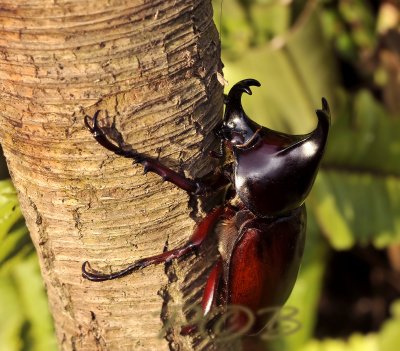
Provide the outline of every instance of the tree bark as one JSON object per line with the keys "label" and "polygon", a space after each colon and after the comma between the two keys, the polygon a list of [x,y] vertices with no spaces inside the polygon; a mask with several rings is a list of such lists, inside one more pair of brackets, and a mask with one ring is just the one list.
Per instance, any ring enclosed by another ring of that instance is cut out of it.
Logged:
{"label": "tree bark", "polygon": [[[0,8],[0,139],[33,242],[37,250],[55,324],[60,350],[186,350],[206,348],[207,339],[193,346],[192,339],[179,336],[179,327],[167,328],[175,308],[182,319],[182,306],[199,299],[207,265],[198,263],[201,257],[190,256],[171,265],[150,267],[121,279],[99,283],[90,282],[81,278],[81,264],[88,259],[94,267],[108,272],[120,269],[137,259],[160,253],[165,249],[179,246],[187,240],[201,214],[195,200],[169,183],[164,183],[154,174],[143,175],[142,167],[109,152],[96,143],[82,121],[85,115],[101,109],[100,124],[110,126],[113,122],[133,149],[158,158],[170,167],[183,170],[188,176],[195,177],[207,173],[213,167],[204,155],[212,146],[213,138],[211,131],[221,117],[222,107],[222,88],[217,79],[217,73],[221,71],[219,38],[212,20],[211,1],[193,0],[130,1],[126,0],[75,0],[71,1],[37,0],[1,0]],[[163,326],[168,332],[159,334]]]}

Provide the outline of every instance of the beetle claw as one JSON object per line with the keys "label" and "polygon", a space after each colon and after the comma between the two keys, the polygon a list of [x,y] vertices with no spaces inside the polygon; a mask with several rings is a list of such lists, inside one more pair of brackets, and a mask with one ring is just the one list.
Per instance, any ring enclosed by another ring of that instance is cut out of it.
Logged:
{"label": "beetle claw", "polygon": [[104,275],[98,271],[93,269],[88,261],[85,261],[82,265],[82,276],[86,279],[93,281],[102,281],[107,279],[101,279],[104,278]]}
{"label": "beetle claw", "polygon": [[90,116],[86,115],[85,115],[84,119],[84,123],[87,128],[92,132],[92,127],[89,123],[89,119],[91,119]]}
{"label": "beetle claw", "polygon": [[[103,133],[98,123],[98,116],[100,112],[100,110],[96,111],[93,117],[91,117],[87,115],[84,117],[84,121],[85,125],[89,130],[95,138],[103,135]],[[89,119],[92,122],[90,123],[89,124]]]}

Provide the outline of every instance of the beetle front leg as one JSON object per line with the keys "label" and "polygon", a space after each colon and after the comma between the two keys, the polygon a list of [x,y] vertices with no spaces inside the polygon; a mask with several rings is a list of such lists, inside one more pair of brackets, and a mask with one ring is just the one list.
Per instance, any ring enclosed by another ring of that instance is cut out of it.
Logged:
{"label": "beetle front leg", "polygon": [[[158,161],[127,148],[124,144],[121,134],[118,131],[117,145],[110,141],[98,124],[98,116],[101,111],[97,111],[92,118],[86,115],[85,118],[85,124],[99,144],[118,155],[126,158],[130,158],[144,167],[144,173],[151,172],[159,175],[164,181],[168,181],[174,184],[184,190],[195,195],[200,195],[208,192],[209,188],[199,181],[190,179],[167,167]],[[88,122],[91,118],[91,123]]]}
{"label": "beetle front leg", "polygon": [[92,269],[88,261],[84,262],[82,266],[82,276],[87,279],[93,281],[100,281],[111,280],[125,276],[133,272],[144,268],[150,265],[152,265],[169,262],[174,259],[181,257],[189,253],[194,249],[200,247],[209,233],[211,232],[215,225],[222,215],[227,215],[230,209],[221,206],[216,208],[207,214],[205,218],[200,222],[189,240],[184,246],[153,256],[136,261],[131,265],[120,271],[109,274],[105,274]]}

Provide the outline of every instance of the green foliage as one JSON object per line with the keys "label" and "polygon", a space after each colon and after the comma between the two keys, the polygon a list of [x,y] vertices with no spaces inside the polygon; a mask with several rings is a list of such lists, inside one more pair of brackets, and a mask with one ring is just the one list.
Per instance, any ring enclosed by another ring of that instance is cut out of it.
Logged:
{"label": "green foliage", "polygon": [[[223,51],[223,59],[225,63],[225,75],[229,82],[234,82],[249,77],[258,79],[262,84],[262,89],[254,88],[252,97],[243,96],[245,111],[256,120],[272,128],[288,132],[303,133],[310,131],[314,127],[316,120],[314,112],[315,108],[321,106],[321,96],[325,96],[330,102],[334,101],[334,88],[337,84],[337,72],[332,52],[323,37],[320,21],[316,12],[311,12],[299,27],[295,27],[254,48],[248,47],[239,57],[232,60]],[[268,6],[263,12],[259,10],[260,14],[268,13]],[[226,41],[223,35],[221,41]],[[329,66],[329,71],[325,68]]]}
{"label": "green foliage", "polygon": [[358,60],[360,55],[366,50],[372,49],[376,42],[377,37],[375,29],[376,25],[372,9],[369,3],[363,0],[339,1],[338,5],[333,7],[335,1],[329,0],[325,3],[331,5],[330,10],[325,11],[321,11],[321,17],[324,23],[324,28],[327,38],[331,39],[339,54],[347,60]]}
{"label": "green foliage", "polygon": [[[314,110],[320,107],[320,97],[325,96],[331,105],[333,120],[326,154],[314,187],[308,199],[309,226],[305,255],[297,283],[287,304],[296,307],[299,312],[297,316],[303,328],[292,335],[277,340],[270,345],[271,349],[292,351],[395,350],[400,341],[398,313],[385,323],[379,333],[365,335],[354,334],[347,340],[336,339],[319,341],[313,339],[313,332],[316,321],[316,311],[321,291],[325,267],[332,249],[343,250],[358,245],[372,244],[379,249],[400,243],[400,118],[390,115],[384,101],[376,100],[370,89],[373,84],[373,77],[384,68],[377,66],[374,72],[368,64],[363,65],[360,61],[368,52],[375,50],[379,38],[377,18],[368,2],[355,0],[349,1],[295,1],[289,5],[284,1],[254,1],[246,2],[245,9],[240,1],[230,1],[228,6],[223,6],[221,32],[225,78],[231,84],[243,78],[257,78],[262,84],[262,88],[254,88],[252,97],[244,97],[244,107],[249,116],[267,127],[287,132],[305,133],[313,129],[316,122]],[[347,89],[343,82],[351,78],[341,75],[338,58],[354,68],[355,78],[360,77],[359,89]],[[220,23],[219,1],[215,1],[215,22]],[[241,17],[240,25],[234,25],[235,19]],[[243,40],[237,45],[241,35]]]}
{"label": "green foliage", "polygon": [[47,299],[40,274],[37,258],[24,223],[14,188],[9,180],[1,180],[0,185],[0,306],[0,351],[18,351],[22,350],[31,351],[55,350],[56,346],[53,327],[47,304]]}
{"label": "green foliage", "polygon": [[392,317],[386,321],[378,333],[372,333],[365,335],[355,333],[346,340],[330,339],[323,340],[321,341],[313,340],[304,345],[301,349],[294,349],[292,350],[305,351],[377,351],[375,350],[384,351],[393,351],[398,349],[400,324],[400,300],[392,304]]}
{"label": "green foliage", "polygon": [[356,243],[363,244],[372,243],[381,248],[400,241],[400,144],[398,140],[400,133],[400,120],[390,118],[382,107],[367,90],[362,90],[354,96],[351,104],[346,102],[345,108],[340,110],[333,126],[327,151],[324,161],[323,170],[317,180],[310,201],[313,211],[323,231],[329,239],[333,247],[340,249],[349,248]]}

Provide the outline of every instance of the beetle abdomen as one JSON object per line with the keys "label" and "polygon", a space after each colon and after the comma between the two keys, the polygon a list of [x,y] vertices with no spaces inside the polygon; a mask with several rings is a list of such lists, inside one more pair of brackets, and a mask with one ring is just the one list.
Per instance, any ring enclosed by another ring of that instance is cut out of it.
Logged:
{"label": "beetle abdomen", "polygon": [[296,280],[304,247],[306,220],[305,205],[293,211],[287,216],[274,219],[257,219],[247,224],[243,229],[239,240],[236,244],[231,256],[229,264],[228,287],[228,304],[247,306],[255,316],[264,308],[278,307],[282,306],[290,294]]}

